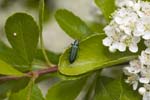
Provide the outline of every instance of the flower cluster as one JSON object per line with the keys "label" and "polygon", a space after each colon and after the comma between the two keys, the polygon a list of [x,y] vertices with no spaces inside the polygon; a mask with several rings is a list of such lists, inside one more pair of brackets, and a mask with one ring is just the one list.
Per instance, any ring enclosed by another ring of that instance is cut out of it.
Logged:
{"label": "flower cluster", "polygon": [[112,14],[112,20],[109,25],[108,25],[104,28],[105,34],[108,36],[103,40],[103,44],[106,46],[108,46],[110,51],[113,52],[117,50],[121,51],[122,52],[126,51],[127,46],[131,52],[137,52],[138,50],[138,44],[142,38],[146,43],[150,41],[150,2],[138,1],[139,2],[128,0],[125,1],[118,5],[119,9]]}
{"label": "flower cluster", "polygon": [[[134,60],[130,61],[130,62],[129,66],[128,66],[124,68],[124,73],[129,77],[126,79],[126,83],[128,83],[132,85],[133,86],[133,90],[137,90],[137,87],[139,92],[142,96],[143,94],[143,100],[150,100],[150,48],[148,48],[144,51],[142,51],[141,56],[140,54],[139,59]],[[139,82],[141,85],[138,86]]]}
{"label": "flower cluster", "polygon": [[134,53],[138,51],[138,43],[142,40],[144,40],[144,43],[147,48],[141,52],[141,54],[137,59],[130,61],[129,65],[123,69],[124,73],[129,77],[126,79],[126,83],[128,83],[132,85],[133,86],[133,90],[138,90],[141,95],[143,95],[143,100],[150,100],[150,2],[143,1],[129,0],[122,0],[122,2],[117,3],[118,9],[112,15],[112,20],[104,29],[106,36],[107,37],[103,40],[103,44],[106,46],[108,46],[110,51],[113,52],[117,50],[121,51],[122,52],[126,51],[126,50],[128,47],[130,51]]}

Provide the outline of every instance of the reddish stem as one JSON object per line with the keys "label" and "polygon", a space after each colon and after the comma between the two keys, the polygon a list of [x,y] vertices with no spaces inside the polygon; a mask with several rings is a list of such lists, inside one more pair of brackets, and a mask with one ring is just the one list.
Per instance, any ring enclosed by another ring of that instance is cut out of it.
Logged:
{"label": "reddish stem", "polygon": [[13,80],[17,80],[24,77],[33,77],[35,74],[37,77],[43,75],[44,74],[56,72],[58,69],[58,68],[56,65],[55,67],[51,67],[44,69],[42,69],[34,71],[28,72],[23,76],[19,77],[13,76],[4,76],[0,77],[0,82],[4,81]]}

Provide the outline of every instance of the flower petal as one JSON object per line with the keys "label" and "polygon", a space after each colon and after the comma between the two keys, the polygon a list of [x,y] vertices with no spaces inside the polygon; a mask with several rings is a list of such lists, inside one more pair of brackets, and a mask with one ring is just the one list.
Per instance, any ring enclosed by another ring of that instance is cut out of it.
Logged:
{"label": "flower petal", "polygon": [[146,92],[143,96],[143,100],[150,100],[150,92]]}
{"label": "flower petal", "polygon": [[138,80],[142,83],[145,83],[146,84],[150,82],[150,80],[147,78],[141,78]]}
{"label": "flower petal", "polygon": [[150,47],[150,40],[145,40],[144,42],[145,46]]}
{"label": "flower petal", "polygon": [[146,91],[145,87],[140,87],[138,90],[139,94],[143,95],[147,92]]}
{"label": "flower petal", "polygon": [[119,43],[118,46],[118,50],[122,52],[126,51],[126,45],[123,43]]}
{"label": "flower petal", "polygon": [[138,87],[138,81],[137,81],[135,82],[134,82],[133,86],[133,90],[136,90]]}
{"label": "flower petal", "polygon": [[108,37],[107,36],[104,40],[103,38],[103,45],[108,46],[110,46],[112,42],[112,39]]}
{"label": "flower petal", "polygon": [[150,39],[150,32],[146,32],[143,36],[143,39],[147,40]]}
{"label": "flower petal", "polygon": [[129,46],[129,50],[134,53],[136,53],[138,50],[138,46],[136,44],[132,44]]}

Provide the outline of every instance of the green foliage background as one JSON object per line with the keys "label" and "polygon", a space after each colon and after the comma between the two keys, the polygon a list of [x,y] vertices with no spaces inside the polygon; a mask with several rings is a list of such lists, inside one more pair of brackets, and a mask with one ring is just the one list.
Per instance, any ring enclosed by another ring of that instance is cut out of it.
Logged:
{"label": "green foliage background", "polygon": [[[9,47],[1,41],[0,44],[0,80],[4,77],[11,76],[11,78],[15,80],[8,80],[0,81],[0,96],[0,100],[4,100],[4,98],[8,98],[8,100],[74,100],[78,98],[82,100],[141,100],[141,96],[132,89],[128,84],[124,83],[124,77],[121,72],[118,77],[108,77],[101,74],[102,69],[125,63],[132,59],[135,59],[139,53],[133,54],[128,51],[123,53],[118,52],[114,53],[110,53],[107,48],[102,45],[102,39],[106,36],[102,33],[103,27],[99,27],[101,31],[98,31],[96,25],[91,26],[87,24],[81,19],[72,12],[65,9],[61,9],[57,10],[55,14],[55,18],[59,25],[66,34],[72,38],[76,40],[77,38],[80,42],[79,45],[79,49],[76,61],[70,65],[68,58],[71,46],[67,48],[64,53],[60,54],[56,54],[50,51],[44,49],[42,33],[45,8],[44,4],[44,0],[40,0],[39,5],[39,22],[36,22],[31,15],[25,13],[19,12],[9,16],[5,24],[5,29],[6,35],[11,47]],[[102,12],[104,17],[103,21],[104,19],[108,24],[111,19],[111,14],[116,8],[114,0],[95,0],[95,2]],[[45,98],[39,89],[37,83],[48,78],[56,78],[60,81],[50,87]],[[49,66],[49,68],[54,65],[58,65],[58,70],[53,73],[47,73],[41,76],[37,73],[32,73],[31,76],[27,76],[26,72],[31,72],[37,70],[42,70],[48,68],[45,66]],[[99,26],[106,26],[103,24],[99,23]],[[39,63],[38,67],[33,63]],[[38,42],[40,43],[40,47],[38,49]],[[142,50],[145,47],[140,46]],[[120,73],[119,69],[117,73]],[[16,35],[13,34],[16,33]]]}

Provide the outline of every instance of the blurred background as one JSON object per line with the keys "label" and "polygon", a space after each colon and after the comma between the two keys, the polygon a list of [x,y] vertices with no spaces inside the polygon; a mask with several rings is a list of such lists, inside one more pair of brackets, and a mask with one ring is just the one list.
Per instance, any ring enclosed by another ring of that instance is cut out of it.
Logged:
{"label": "blurred background", "polygon": [[[45,0],[45,6],[46,4],[45,11],[45,19],[44,30],[43,34],[45,46],[47,49],[59,53],[57,52],[62,52],[72,41],[72,39],[65,34],[60,28],[55,20],[54,15],[56,10],[61,8],[62,9],[67,9],[71,11],[76,15],[89,24],[93,23],[94,22],[98,22],[97,17],[100,16],[101,12],[98,9],[94,3],[94,0]],[[4,33],[4,24],[8,16],[9,16],[16,12],[25,12],[33,16],[37,22],[38,12],[38,1],[40,0],[0,0],[0,27],[1,37],[5,37],[3,33]]]}
{"label": "blurred background", "polygon": [[[68,47],[73,41],[72,37],[71,39],[67,34],[66,35],[63,31],[58,25],[54,17],[55,11],[58,9],[68,9],[68,10],[73,12],[74,14],[78,16],[89,25],[92,30],[96,30],[98,32],[102,32],[101,28],[98,27],[104,27],[105,23],[106,24],[100,11],[96,6],[94,2],[94,0],[45,0],[45,9],[44,28],[43,32],[44,42],[45,48],[56,53],[60,53],[64,51],[66,47]],[[16,12],[25,12],[33,16],[36,21],[38,21],[38,8],[39,0],[0,0],[0,39],[9,45],[9,44],[5,36],[4,26],[5,22],[8,17],[9,16]],[[44,96],[49,86],[57,80],[50,81],[52,80],[50,79],[51,80],[41,82],[39,85],[42,90]]]}

